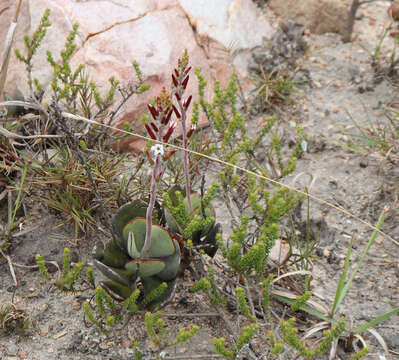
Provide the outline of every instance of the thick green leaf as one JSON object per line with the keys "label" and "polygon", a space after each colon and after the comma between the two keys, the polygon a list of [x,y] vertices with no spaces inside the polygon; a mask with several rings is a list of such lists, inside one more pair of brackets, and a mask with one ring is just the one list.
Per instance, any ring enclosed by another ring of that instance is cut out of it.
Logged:
{"label": "thick green leaf", "polygon": [[146,232],[146,219],[143,217],[137,217],[128,222],[123,229],[123,237],[125,244],[127,250],[129,251],[129,234],[132,233],[134,238],[135,242],[136,251],[139,253],[144,245]]}
{"label": "thick green leaf", "polygon": [[121,247],[125,248],[125,245],[122,240],[123,238],[123,230],[127,223],[136,217],[145,217],[147,209],[147,204],[140,200],[136,200],[132,202],[127,204],[126,204],[120,208],[117,214],[113,220],[112,225],[113,231],[118,239]]}
{"label": "thick green leaf", "polygon": [[176,195],[177,192],[180,192],[184,197],[185,195],[185,190],[181,187],[178,185],[174,185],[168,192],[168,194],[171,200],[173,205],[176,206],[178,205],[178,198]]}
{"label": "thick green leaf", "polygon": [[156,275],[161,279],[164,280],[171,280],[175,278],[176,278],[177,274],[180,264],[180,249],[179,245],[176,240],[173,240],[175,244],[177,251],[172,255],[162,259],[165,263],[165,268],[160,272]]}
{"label": "thick green leaf", "polygon": [[[195,193],[191,193],[191,200],[192,209],[190,217],[201,216],[201,217],[205,214],[206,217],[215,217],[215,212],[213,207],[211,206],[206,207],[204,212],[202,209],[201,204],[201,197]],[[183,230],[180,224],[177,223],[176,219],[172,216],[167,208],[165,208],[164,211],[165,218],[171,232],[174,233],[182,234]],[[210,224],[204,229],[193,234],[191,239],[195,242],[199,242],[199,240],[207,235],[214,227],[214,223]],[[178,188],[172,188],[169,192],[169,197],[171,198],[173,206],[177,206],[177,196],[175,195],[176,191],[182,191]],[[186,215],[188,213],[188,201],[186,196],[183,201],[185,208]]]}
{"label": "thick green leaf", "polygon": [[92,253],[93,258],[97,260],[102,261],[104,256],[104,245],[101,241],[94,246]]}
{"label": "thick green leaf", "polygon": [[[201,207],[201,197],[194,193],[192,193],[190,197],[191,199],[192,211],[191,215],[196,214],[198,214]],[[188,201],[186,196],[184,199],[184,204],[187,211],[188,213]]]}
{"label": "thick green leaf", "polygon": [[168,231],[158,225],[153,225],[152,228],[151,239],[151,243],[150,248],[148,254],[149,257],[163,257],[168,256],[173,254],[177,251],[178,245],[176,246],[171,237]]}
{"label": "thick green leaf", "polygon": [[[156,258],[168,256],[172,255],[176,250],[175,246],[169,233],[165,229],[158,225],[152,225],[151,238],[150,243],[150,247],[148,253],[142,256]],[[126,225],[123,231],[123,236],[128,237],[129,232],[133,232],[137,252],[140,252],[143,246],[145,241],[146,227],[146,219],[142,218],[136,218],[130,222]]]}
{"label": "thick green leaf", "polygon": [[111,280],[125,285],[130,285],[135,279],[135,275],[134,277],[131,273],[124,269],[119,269],[111,267],[106,265],[100,261],[99,261],[95,259],[93,261],[96,267],[100,270],[102,274]]}
{"label": "thick green leaf", "polygon": [[128,253],[131,258],[136,259],[140,257],[141,255],[136,246],[134,235],[134,232],[132,231],[128,233],[127,249]]}
{"label": "thick green leaf", "polygon": [[[195,194],[191,194],[192,211],[191,215],[201,215],[202,217],[201,201],[201,197],[197,194],[193,193]],[[210,205],[205,208],[205,216],[208,217],[215,217],[215,213],[214,208]],[[188,212],[188,206],[187,197],[183,200],[187,210]]]}
{"label": "thick green leaf", "polygon": [[113,281],[102,281],[104,282],[100,282],[100,284],[109,295],[115,299],[119,301],[121,301],[129,297],[131,294],[133,290],[128,287]]}
{"label": "thick green leaf", "polygon": [[137,274],[141,277],[147,277],[155,275],[161,272],[165,267],[165,263],[163,260],[150,258],[141,259],[137,259],[129,261],[125,266],[126,270],[133,274]]}
{"label": "thick green leaf", "polygon": [[182,232],[182,230],[174,217],[172,216],[167,208],[166,209],[165,207],[164,212],[165,219],[170,231],[173,233],[176,233],[181,234]]}
{"label": "thick green leaf", "polygon": [[206,254],[211,257],[214,257],[218,249],[216,237],[217,235],[218,234],[222,232],[221,224],[217,224],[213,226],[213,227],[202,241],[203,245],[203,248]]}
{"label": "thick green leaf", "polygon": [[118,245],[116,245],[114,241],[109,241],[105,246],[103,254],[103,259],[100,261],[102,262],[106,265],[117,268],[123,268],[125,264],[129,259],[128,254],[120,249]]}

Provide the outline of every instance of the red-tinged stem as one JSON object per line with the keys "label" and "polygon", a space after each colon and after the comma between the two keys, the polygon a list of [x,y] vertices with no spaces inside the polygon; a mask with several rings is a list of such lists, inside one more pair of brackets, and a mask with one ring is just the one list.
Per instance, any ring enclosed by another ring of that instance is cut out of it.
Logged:
{"label": "red-tinged stem", "polygon": [[156,157],[151,179],[150,192],[150,198],[146,214],[146,233],[145,242],[141,252],[143,256],[149,251],[152,227],[152,215],[155,203],[156,198],[156,194],[157,184],[156,178],[159,171],[160,165],[161,160],[160,159],[161,155],[159,153]]}
{"label": "red-tinged stem", "polygon": [[186,121],[187,117],[186,110],[183,105],[182,100],[182,95],[183,94],[179,93],[178,105],[179,105],[181,116],[183,136],[183,146],[184,150],[183,157],[184,162],[183,163],[184,167],[185,181],[185,186],[188,208],[188,212],[190,215],[192,211],[191,196],[190,182],[189,173],[189,164],[187,148],[187,130]]}

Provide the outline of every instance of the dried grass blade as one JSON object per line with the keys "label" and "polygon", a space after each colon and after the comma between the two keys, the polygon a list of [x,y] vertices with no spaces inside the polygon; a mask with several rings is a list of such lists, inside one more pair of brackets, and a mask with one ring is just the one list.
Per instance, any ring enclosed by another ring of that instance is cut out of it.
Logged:
{"label": "dried grass blade", "polygon": [[[5,41],[0,70],[0,101],[3,97],[4,87],[7,75],[8,67],[11,51],[14,35],[20,11],[22,0],[18,0],[16,9],[14,15],[14,17],[10,25]],[[8,9],[8,6],[0,11],[0,15],[4,11]]]}
{"label": "dried grass blade", "polygon": [[316,325],[307,331],[306,332],[304,336],[303,335],[302,340],[304,340],[310,337],[314,334],[321,331],[329,328],[331,323],[324,321]]}
{"label": "dried grass blade", "polygon": [[299,271],[294,271],[286,273],[280,276],[275,279],[273,279],[272,284],[273,284],[282,279],[289,276],[300,275],[312,275],[312,272],[307,270],[297,270]]}
{"label": "dried grass blade", "polygon": [[8,67],[11,51],[14,35],[17,24],[17,22],[12,21],[9,28],[6,38],[3,52],[1,61],[0,74],[0,100],[1,98],[2,100],[3,96],[4,87],[7,76]]}
{"label": "dried grass blade", "polygon": [[329,360],[333,360],[337,358],[336,357],[338,346],[338,339],[334,339],[332,343],[332,345],[330,351]]}
{"label": "dried grass blade", "polygon": [[[301,310],[306,312],[317,317],[322,320],[335,324],[337,322],[328,316],[328,310],[323,306],[311,300],[308,300],[305,305],[300,308]],[[286,291],[276,290],[272,290],[271,293],[272,296],[281,301],[290,305],[294,302],[297,296],[294,294]]]}
{"label": "dried grass blade", "polygon": [[[364,348],[368,347],[368,345],[362,336],[358,334],[355,334],[354,337],[360,341],[362,345],[362,348]],[[354,343],[354,347],[356,351],[359,351],[360,349],[357,345],[355,341]]]}
{"label": "dried grass blade", "polygon": [[388,356],[389,353],[389,350],[387,345],[385,341],[382,337],[375,329],[371,328],[370,328],[366,330],[371,333],[373,335],[383,348],[385,352]]}

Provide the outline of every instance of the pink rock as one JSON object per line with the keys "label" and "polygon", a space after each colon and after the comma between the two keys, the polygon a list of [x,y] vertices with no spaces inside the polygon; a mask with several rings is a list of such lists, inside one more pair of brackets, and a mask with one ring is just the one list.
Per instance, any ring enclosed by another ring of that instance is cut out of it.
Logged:
{"label": "pink rock", "polygon": [[268,263],[272,268],[277,267],[284,263],[288,258],[290,254],[290,248],[289,244],[279,239],[277,239],[275,243],[275,244],[270,251],[268,259]]}
{"label": "pink rock", "polygon": [[[51,80],[52,70],[46,59],[46,51],[50,49],[56,61],[60,61],[59,54],[74,23],[80,23],[77,41],[78,49],[72,59],[72,65],[84,64],[90,77],[99,87],[100,92],[105,92],[108,87],[108,79],[113,76],[124,84],[134,81],[133,60],[138,62],[144,75],[151,86],[151,90],[139,96],[135,96],[127,102],[113,125],[119,127],[126,121],[133,122],[147,111],[146,105],[153,97],[158,95],[163,87],[169,90],[171,82],[171,73],[184,49],[188,50],[191,66],[200,67],[209,84],[207,98],[212,98],[212,82],[217,78],[224,87],[230,79],[233,70],[226,56],[219,49],[234,45],[235,53],[232,61],[246,88],[251,84],[245,70],[250,49],[262,43],[262,37],[270,38],[273,32],[267,22],[259,15],[259,11],[251,1],[237,0],[148,0],[139,0],[132,2],[120,0],[83,1],[69,0],[25,0],[22,7],[15,39],[15,45],[24,55],[23,35],[33,33],[45,9],[50,8],[50,20],[52,24],[33,62],[33,77],[37,77],[42,84],[48,86]],[[29,91],[25,74],[25,65],[21,63],[13,56],[10,64],[6,86],[6,91],[11,95],[16,87],[28,97]],[[15,3],[13,0],[2,0],[0,7],[11,7],[0,15],[0,36],[4,38],[13,15]],[[194,101],[198,98],[196,77],[192,69],[186,95],[192,94]],[[123,150],[140,150],[143,142],[131,137],[122,143]],[[142,130],[140,122],[136,121],[138,133]],[[201,118],[200,125],[206,125],[206,118]]]}

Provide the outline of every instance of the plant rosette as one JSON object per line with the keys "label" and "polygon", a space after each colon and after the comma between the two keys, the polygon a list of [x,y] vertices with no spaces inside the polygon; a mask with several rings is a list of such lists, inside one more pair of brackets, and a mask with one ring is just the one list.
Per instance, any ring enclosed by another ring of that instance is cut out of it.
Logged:
{"label": "plant rosette", "polygon": [[[215,223],[215,210],[211,204],[203,205],[203,201],[200,195],[196,193],[191,193],[190,198],[191,199],[192,211],[189,213],[188,201],[187,196],[184,196],[184,191],[178,186],[174,186],[168,193],[170,201],[168,204],[164,204],[163,208],[164,216],[168,226],[169,230],[173,233],[183,237],[186,243],[190,238],[194,246],[204,250],[207,255],[213,257],[217,250],[216,235],[222,231],[220,225]],[[187,235],[187,230],[190,226],[190,224],[196,223],[194,231]]]}
{"label": "plant rosette", "polygon": [[[121,301],[129,297],[137,287],[137,282],[139,278],[142,284],[140,306],[149,309],[159,308],[172,297],[176,283],[176,279],[180,263],[180,246],[169,231],[159,225],[159,218],[154,218],[151,230],[150,246],[147,251],[143,251],[146,234],[146,221],[145,216],[148,205],[140,201],[135,201],[120,208],[112,223],[114,235],[114,239],[108,242],[105,246],[101,243],[96,246],[93,252],[95,265],[109,280],[100,282],[100,285],[114,298]],[[160,294],[156,292],[165,283],[164,291]]]}

